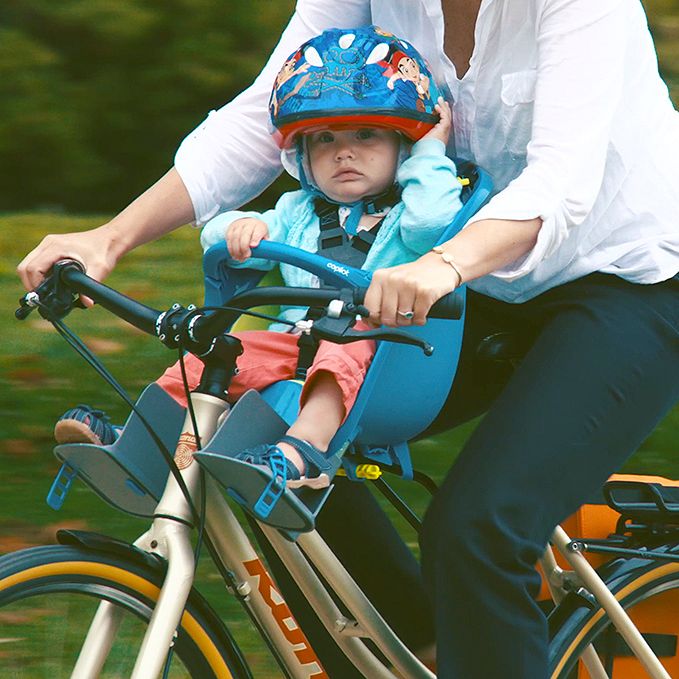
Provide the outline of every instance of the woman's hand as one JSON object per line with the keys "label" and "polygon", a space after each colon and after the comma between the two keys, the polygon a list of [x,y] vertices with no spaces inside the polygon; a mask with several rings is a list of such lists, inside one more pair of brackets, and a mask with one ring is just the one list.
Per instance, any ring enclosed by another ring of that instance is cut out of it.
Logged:
{"label": "woman's hand", "polygon": [[[82,264],[88,275],[99,281],[103,280],[112,270],[117,262],[117,257],[112,254],[111,242],[107,230],[105,226],[82,232],[46,236],[35,249],[30,252],[20,263],[17,268],[17,272],[25,288],[30,291],[39,285],[56,262],[63,259],[72,259]],[[92,301],[87,298],[81,298],[86,306],[92,306]]]}
{"label": "woman's hand", "polygon": [[427,314],[434,303],[446,294],[453,291],[458,284],[458,277],[454,270],[436,253],[427,253],[415,261],[389,268],[377,270],[373,273],[372,280],[365,297],[364,304],[371,312],[370,321],[378,325],[382,324],[391,327],[414,324],[423,325],[426,321]]}
{"label": "woman's hand", "polygon": [[228,250],[231,257],[238,261],[243,261],[251,257],[251,248],[256,247],[264,239],[268,238],[268,227],[266,223],[260,219],[249,217],[234,220],[228,227],[226,234],[226,241]]}

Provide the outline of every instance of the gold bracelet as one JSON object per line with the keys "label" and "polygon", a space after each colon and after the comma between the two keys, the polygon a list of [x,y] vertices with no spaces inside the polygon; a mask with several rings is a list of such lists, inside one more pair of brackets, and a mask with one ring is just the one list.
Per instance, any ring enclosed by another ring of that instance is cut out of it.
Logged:
{"label": "gold bracelet", "polygon": [[451,267],[456,274],[458,278],[458,282],[456,288],[463,284],[463,278],[461,273],[457,265],[453,260],[451,256],[444,250],[442,246],[434,246],[431,251],[441,256],[442,260]]}

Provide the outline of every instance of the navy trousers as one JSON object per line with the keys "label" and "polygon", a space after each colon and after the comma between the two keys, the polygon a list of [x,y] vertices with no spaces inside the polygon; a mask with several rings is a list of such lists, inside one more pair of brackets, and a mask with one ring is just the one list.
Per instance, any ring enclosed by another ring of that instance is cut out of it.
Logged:
{"label": "navy trousers", "polygon": [[[611,275],[593,274],[547,292],[521,305],[504,303],[470,292],[461,362],[449,399],[429,434],[446,429],[487,411],[439,490],[426,515],[421,538],[422,566],[420,571],[362,484],[343,483],[319,517],[319,530],[393,626],[414,650],[426,646],[436,634],[439,679],[545,679],[547,675],[547,631],[545,617],[533,600],[540,582],[534,567],[555,525],[575,511],[636,449],[679,399],[679,279],[652,285],[635,285]],[[338,654],[292,583],[281,580],[283,592],[333,679],[360,676]],[[483,337],[510,329],[530,348],[517,368],[478,358],[477,347]],[[273,555],[269,554],[275,574],[283,577]]]}

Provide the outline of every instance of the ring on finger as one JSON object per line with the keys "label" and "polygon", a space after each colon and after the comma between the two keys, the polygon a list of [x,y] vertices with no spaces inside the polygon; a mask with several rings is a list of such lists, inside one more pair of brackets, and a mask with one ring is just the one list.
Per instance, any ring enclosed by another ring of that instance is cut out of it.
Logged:
{"label": "ring on finger", "polygon": [[410,320],[415,316],[414,311],[410,310],[405,311],[397,310],[397,314],[402,317],[408,320]]}

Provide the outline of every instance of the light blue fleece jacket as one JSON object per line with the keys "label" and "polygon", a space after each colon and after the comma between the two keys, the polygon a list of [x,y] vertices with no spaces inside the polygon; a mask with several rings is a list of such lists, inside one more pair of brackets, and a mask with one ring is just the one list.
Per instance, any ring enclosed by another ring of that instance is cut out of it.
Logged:
{"label": "light blue fleece jacket", "polygon": [[[413,145],[410,155],[398,168],[396,179],[402,189],[401,200],[387,214],[368,253],[362,268],[371,271],[412,261],[431,249],[462,207],[460,197],[461,189],[454,162],[445,155],[445,145],[437,139],[423,139]],[[270,240],[284,243],[311,252],[317,252],[319,232],[319,220],[314,210],[315,193],[299,190],[283,194],[274,208],[263,213],[248,211],[228,211],[210,220],[203,228],[200,239],[204,250],[223,240],[231,223],[240,218],[253,217],[263,220],[268,226]],[[313,274],[290,265],[281,264],[281,274],[286,286],[317,287],[318,282]],[[233,266],[269,270],[277,264],[267,260],[251,258],[243,262],[231,261]],[[288,320],[298,320],[300,313],[284,313]]]}

